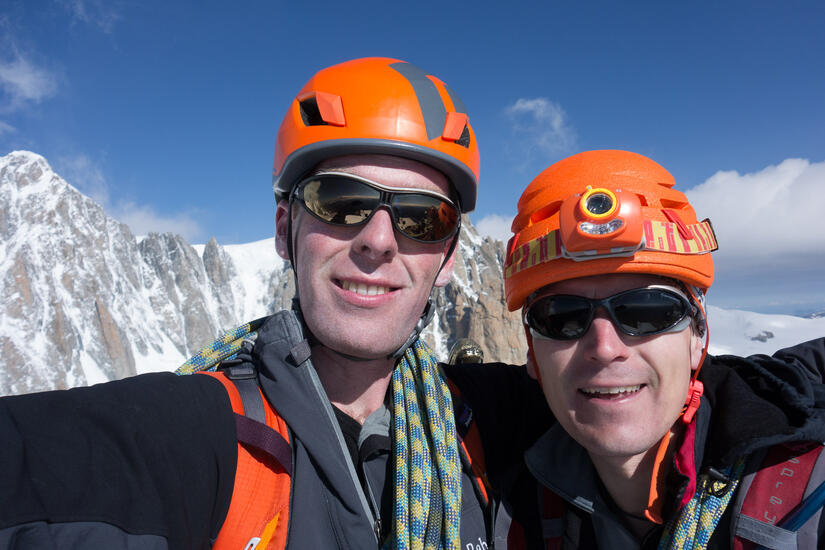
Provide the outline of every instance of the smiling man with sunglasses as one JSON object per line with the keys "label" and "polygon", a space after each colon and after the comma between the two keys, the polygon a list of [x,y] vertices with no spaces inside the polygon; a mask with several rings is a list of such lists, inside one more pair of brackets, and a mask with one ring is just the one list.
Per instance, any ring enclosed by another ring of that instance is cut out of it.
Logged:
{"label": "smiling man with sunglasses", "polygon": [[[507,254],[505,286],[509,310],[521,309],[530,353],[529,367],[558,422],[525,455],[527,469],[511,491],[515,519],[512,539],[536,548],[749,548],[754,542],[773,548],[818,548],[823,539],[822,501],[808,500],[804,527],[795,533],[785,517],[825,479],[822,446],[825,435],[822,391],[786,369],[803,364],[811,367],[812,378],[821,382],[823,343],[817,340],[767,358],[708,357],[704,298],[714,279],[711,252],[718,247],[710,221],[700,221],[668,171],[646,157],[623,151],[589,151],[555,163],[535,178],[520,199]],[[759,397],[721,365],[739,365],[742,377],[755,373],[765,377],[761,393],[791,404],[791,413]]]}
{"label": "smiling man with sunglasses", "polygon": [[[432,317],[431,291],[449,281],[462,215],[475,207],[479,161],[477,142],[460,99],[443,82],[406,62],[368,57],[318,71],[293,99],[277,135],[274,168],[277,250],[294,268],[297,295],[292,309],[238,327],[184,363],[178,374],[218,369],[205,375],[150,374],[87,388],[0,399],[0,548],[212,548],[223,550],[418,548],[485,550],[504,547],[508,513],[522,520],[521,500],[494,516],[497,501],[522,485],[510,472],[521,462],[522,452],[552,421],[541,394],[522,367],[506,365],[440,365],[419,335]],[[538,195],[538,203],[524,199],[506,281],[508,302],[514,310],[527,303],[525,317],[547,396],[562,425],[597,456],[635,452],[675,421],[677,394],[683,403],[697,351],[692,331],[701,331],[701,296],[692,286],[709,287],[706,265],[695,282],[679,270],[630,261],[634,275],[611,275],[641,243],[639,227],[593,252],[586,237],[546,232],[546,221],[570,209],[563,197]],[[593,335],[616,330],[612,343],[640,342],[629,368],[603,379],[584,345]],[[615,226],[614,203],[627,196],[596,176],[584,202],[593,214],[588,231],[598,233]],[[568,460],[549,466],[553,476],[574,481],[589,459],[574,451]],[[713,243],[709,225],[689,226],[696,242],[687,246],[701,265]],[[586,266],[613,265],[598,282],[588,282]],[[559,242],[582,263],[558,258]],[[641,406],[610,412],[636,395]],[[537,523],[534,491],[526,501]],[[575,446],[568,441],[557,446],[563,453]],[[670,200],[665,208],[676,209],[680,200]],[[773,369],[783,364],[765,357]]]}
{"label": "smiling man with sunglasses", "polygon": [[278,130],[272,179],[276,200],[276,249],[293,267],[297,287],[293,308],[242,326],[196,355],[178,370],[179,374],[218,369],[201,376],[147,375],[94,387],[0,400],[0,428],[4,449],[0,453],[0,548],[214,548],[219,550],[365,548],[489,548],[492,544],[492,512],[482,474],[463,444],[453,410],[462,412],[433,353],[419,336],[432,317],[431,292],[450,281],[462,215],[475,207],[479,166],[478,146],[462,101],[445,83],[405,61],[366,57],[319,70],[295,96]]}

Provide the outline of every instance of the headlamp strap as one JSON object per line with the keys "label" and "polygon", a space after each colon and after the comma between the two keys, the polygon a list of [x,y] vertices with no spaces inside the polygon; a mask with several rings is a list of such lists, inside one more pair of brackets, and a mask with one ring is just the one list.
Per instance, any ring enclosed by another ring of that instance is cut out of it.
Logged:
{"label": "headlamp strap", "polygon": [[[680,254],[704,254],[716,250],[718,246],[710,220],[706,219],[699,223],[686,225],[673,211],[672,216],[676,221],[643,220],[643,239],[638,250],[647,250]],[[518,246],[518,234],[511,242],[511,249],[504,270],[505,278],[509,278],[522,271],[552,260],[568,257],[562,242],[559,230],[555,230]],[[617,255],[612,252],[603,253],[595,248],[592,253],[577,255],[576,260],[596,259]],[[621,255],[632,255],[635,250]]]}

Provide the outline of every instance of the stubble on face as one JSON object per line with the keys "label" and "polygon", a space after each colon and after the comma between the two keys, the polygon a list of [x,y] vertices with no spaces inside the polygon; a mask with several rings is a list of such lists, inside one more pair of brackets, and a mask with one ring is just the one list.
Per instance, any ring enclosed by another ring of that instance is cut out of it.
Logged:
{"label": "stubble on face", "polygon": [[[618,331],[604,311],[598,311],[589,330],[580,340],[558,341],[533,337],[533,343],[544,392],[553,413],[568,433],[594,457],[624,459],[643,456],[662,439],[679,417],[685,399],[694,361],[695,343],[691,327],[679,332],[643,337],[628,336]],[[561,282],[550,286],[551,292],[602,298],[633,288],[662,283],[661,277],[626,275],[603,275]]]}
{"label": "stubble on face", "polygon": [[[397,233],[386,208],[379,209],[365,225],[354,227],[333,226],[317,220],[297,204],[293,206],[294,222],[295,263],[302,310],[305,320],[317,339],[331,349],[354,356],[369,358],[384,358],[400,346],[410,335],[424,308],[444,257],[446,243],[429,244],[416,242]],[[423,164],[402,158],[379,155],[360,155],[331,159],[319,165],[317,170],[346,172],[364,177],[386,186],[425,189],[449,195],[449,184],[441,173]]]}

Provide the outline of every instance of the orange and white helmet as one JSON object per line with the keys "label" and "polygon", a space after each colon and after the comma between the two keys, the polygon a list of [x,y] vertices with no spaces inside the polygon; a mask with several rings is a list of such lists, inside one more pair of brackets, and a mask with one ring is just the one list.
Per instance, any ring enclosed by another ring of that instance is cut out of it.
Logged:
{"label": "orange and white helmet", "polygon": [[273,187],[277,200],[286,198],[294,185],[322,160],[332,157],[355,154],[384,154],[403,157],[422,162],[442,172],[454,187],[463,213],[475,208],[480,161],[477,143],[462,101],[445,83],[412,64],[390,58],[362,58],[331,66],[316,73],[296,96],[284,118],[277,135],[273,171]]}
{"label": "orange and white helmet", "polygon": [[686,196],[674,188],[675,180],[669,172],[651,159],[635,153],[617,150],[601,150],[580,153],[553,164],[538,175],[523,193],[518,203],[518,212],[512,224],[513,235],[508,244],[504,271],[506,301],[510,311],[521,308],[530,294],[550,283],[585,276],[616,273],[635,273],[659,275],[679,280],[704,292],[713,283],[713,263],[710,253],[718,247],[710,220],[699,221]]}

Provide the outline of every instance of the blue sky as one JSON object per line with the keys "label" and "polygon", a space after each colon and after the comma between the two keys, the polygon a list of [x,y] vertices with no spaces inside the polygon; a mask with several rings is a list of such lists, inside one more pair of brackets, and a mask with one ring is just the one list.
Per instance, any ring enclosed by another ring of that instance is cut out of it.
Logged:
{"label": "blue sky", "polygon": [[172,230],[197,243],[214,236],[227,245],[271,237],[274,207],[270,187],[274,136],[285,110],[300,86],[319,68],[355,57],[378,55],[408,60],[447,82],[464,100],[482,150],[481,191],[473,221],[492,233],[507,227],[520,192],[541,169],[570,154],[586,149],[623,148],[646,154],[673,172],[679,188],[697,195],[720,233],[713,304],[767,311],[825,310],[825,238],[817,226],[825,206],[825,5],[821,2],[426,2],[174,2],[103,0],[4,0],[0,9],[0,155],[21,148],[42,154],[66,180],[103,203],[110,214],[131,225],[136,233]]}

